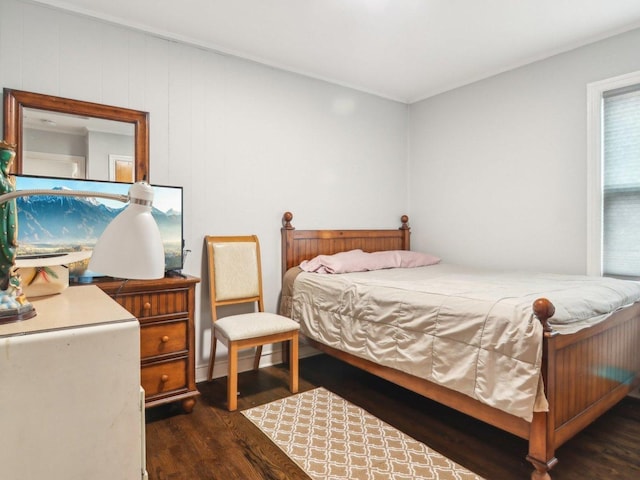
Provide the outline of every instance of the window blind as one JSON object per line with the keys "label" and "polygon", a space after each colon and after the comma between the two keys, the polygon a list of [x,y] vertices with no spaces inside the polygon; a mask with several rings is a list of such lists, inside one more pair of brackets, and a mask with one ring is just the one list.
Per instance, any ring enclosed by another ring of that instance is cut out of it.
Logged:
{"label": "window blind", "polygon": [[633,86],[607,92],[603,96],[603,256],[603,274],[613,276],[625,276],[640,277],[640,85]]}

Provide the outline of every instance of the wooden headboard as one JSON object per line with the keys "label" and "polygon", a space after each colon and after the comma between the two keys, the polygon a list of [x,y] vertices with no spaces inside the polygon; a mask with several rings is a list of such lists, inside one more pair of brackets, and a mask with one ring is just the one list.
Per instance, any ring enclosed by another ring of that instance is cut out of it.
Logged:
{"label": "wooden headboard", "polygon": [[400,218],[402,223],[399,229],[377,230],[296,230],[291,224],[294,215],[290,212],[285,212],[282,221],[283,225],[281,229],[282,239],[282,272],[283,276],[288,269],[298,265],[304,260],[308,260],[318,255],[323,254],[329,255],[354,249],[361,249],[368,252],[394,250],[410,250],[410,228],[408,224],[408,216],[404,215]]}

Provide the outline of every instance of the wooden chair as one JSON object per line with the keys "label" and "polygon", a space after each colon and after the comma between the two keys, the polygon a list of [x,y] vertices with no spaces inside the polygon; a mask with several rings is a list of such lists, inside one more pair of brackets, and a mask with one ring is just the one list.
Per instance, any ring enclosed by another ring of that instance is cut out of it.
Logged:
{"label": "wooden chair", "polygon": [[[221,341],[228,349],[228,409],[232,411],[237,409],[238,350],[257,347],[254,362],[254,370],[258,369],[263,345],[290,341],[288,354],[290,374],[289,386],[292,393],[298,392],[298,340],[299,324],[289,318],[264,311],[260,251],[258,236],[205,236],[207,251],[212,323],[211,351],[208,374],[208,381],[212,380],[217,341]],[[257,303],[257,312],[233,315],[218,319],[217,307],[245,303]]]}

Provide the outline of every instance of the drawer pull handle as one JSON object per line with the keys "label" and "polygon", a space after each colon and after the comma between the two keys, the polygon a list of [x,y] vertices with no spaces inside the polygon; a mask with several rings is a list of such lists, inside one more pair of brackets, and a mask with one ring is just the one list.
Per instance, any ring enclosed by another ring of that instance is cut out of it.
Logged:
{"label": "drawer pull handle", "polygon": [[166,335],[162,337],[161,340],[162,343],[167,343],[169,340],[169,336],[166,336]]}
{"label": "drawer pull handle", "polygon": [[151,304],[149,302],[145,302],[147,303],[144,303],[143,308],[145,311],[149,311],[151,308]]}
{"label": "drawer pull handle", "polygon": [[169,376],[165,374],[164,373],[161,377],[161,382],[165,383],[169,380]]}

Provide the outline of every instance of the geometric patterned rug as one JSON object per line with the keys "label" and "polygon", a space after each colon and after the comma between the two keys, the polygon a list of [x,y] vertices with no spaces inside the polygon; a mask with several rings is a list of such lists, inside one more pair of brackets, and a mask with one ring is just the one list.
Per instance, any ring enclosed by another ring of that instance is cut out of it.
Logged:
{"label": "geometric patterned rug", "polygon": [[251,421],[309,476],[315,480],[482,480],[480,477],[358,407],[323,388],[311,390],[243,411],[244,415]]}

